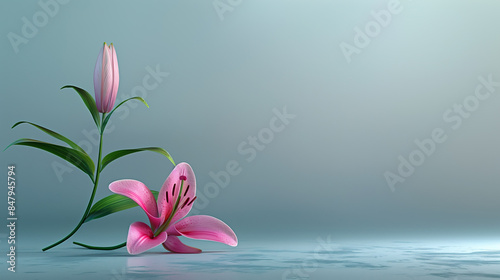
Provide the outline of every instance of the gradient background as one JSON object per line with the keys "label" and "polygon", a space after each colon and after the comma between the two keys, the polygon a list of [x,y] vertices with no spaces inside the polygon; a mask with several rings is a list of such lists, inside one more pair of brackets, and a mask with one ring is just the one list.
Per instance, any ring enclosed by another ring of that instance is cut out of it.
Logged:
{"label": "gradient background", "polygon": [[[7,37],[9,31],[20,35],[24,16],[31,21],[34,14],[42,10],[37,1],[3,1],[0,10],[2,39],[0,43],[2,99],[0,131],[2,148],[18,138],[52,139],[27,124],[10,131],[15,121],[28,120],[52,129],[77,142],[88,140],[85,134],[95,128],[92,119],[77,94],[70,90],[58,90],[62,85],[73,84],[93,93],[93,68],[103,41],[115,43],[120,69],[119,101],[130,96],[148,73],[147,66],[170,74],[144,95],[151,108],[130,101],[127,113],[113,115],[111,132],[105,135],[104,153],[125,148],[159,146],[168,150],[177,162],[188,161],[196,173],[199,192],[213,180],[208,173],[223,170],[229,160],[239,161],[242,171],[199,212],[220,218],[234,229],[242,245],[254,242],[313,242],[319,237],[391,240],[441,238],[487,239],[500,235],[499,213],[500,149],[500,97],[494,92],[455,130],[443,118],[443,113],[473,94],[480,75],[500,82],[500,1],[401,1],[402,10],[348,63],[339,46],[343,41],[352,45],[356,27],[363,29],[373,18],[371,12],[386,9],[389,1],[275,1],[255,0],[238,3],[220,19],[211,1],[71,1],[59,7],[59,11],[15,52]],[[57,240],[73,228],[85,208],[92,186],[87,176],[73,167],[58,180],[51,164],[64,162],[53,155],[27,147],[13,147],[2,153],[2,179],[6,181],[7,164],[16,164],[17,174],[18,240],[27,249],[36,251]],[[109,195],[108,184],[117,179],[134,178],[158,191],[172,168],[171,163],[159,155],[147,152],[128,156],[110,164],[102,174],[97,199]],[[146,218],[140,209],[131,209],[84,225],[72,240],[109,246],[124,241],[129,223]],[[383,175],[387,171],[396,173],[400,155],[406,158],[416,149],[415,140],[429,138],[434,128],[442,128],[448,137],[421,166],[392,192]],[[268,126],[275,109],[285,108],[296,116],[251,162],[236,149],[241,143]],[[1,247],[5,251],[5,227],[1,227]],[[216,249],[231,251],[226,245],[210,244]],[[52,250],[59,251],[73,246],[68,242]],[[0,208],[7,213],[6,199],[0,199]],[[91,146],[90,156],[97,158],[97,146]],[[6,185],[0,196],[6,196]]]}

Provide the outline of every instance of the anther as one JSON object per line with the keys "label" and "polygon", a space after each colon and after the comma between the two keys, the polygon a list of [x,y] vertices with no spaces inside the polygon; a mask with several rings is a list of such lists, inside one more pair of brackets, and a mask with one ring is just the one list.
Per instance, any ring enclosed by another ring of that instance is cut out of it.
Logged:
{"label": "anther", "polygon": [[188,185],[183,196],[187,196],[186,195],[189,189],[190,185]]}
{"label": "anther", "polygon": [[174,184],[173,189],[172,196],[174,196],[175,192],[176,184]]}
{"label": "anther", "polygon": [[189,206],[196,200],[197,196],[196,196],[186,205]]}
{"label": "anther", "polygon": [[187,198],[187,199],[183,204],[181,207],[181,209],[183,209],[189,201],[189,198]]}
{"label": "anther", "polygon": [[168,191],[166,191],[166,201],[168,204]]}

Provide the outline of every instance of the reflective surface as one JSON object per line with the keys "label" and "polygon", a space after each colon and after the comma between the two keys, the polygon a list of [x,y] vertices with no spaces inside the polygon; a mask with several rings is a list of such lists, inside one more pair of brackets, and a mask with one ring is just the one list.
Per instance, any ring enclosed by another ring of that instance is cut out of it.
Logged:
{"label": "reflective surface", "polygon": [[9,279],[57,279],[71,276],[71,279],[113,279],[117,280],[130,279],[458,279],[500,279],[500,246],[487,242],[366,242],[345,242],[341,244],[333,243],[331,239],[318,237],[317,242],[305,243],[290,242],[282,243],[270,242],[246,244],[233,248],[227,248],[214,243],[204,242],[204,248],[209,248],[201,254],[186,255],[167,253],[161,248],[136,256],[129,256],[125,249],[105,252],[74,248],[67,248],[45,252],[29,250],[19,251],[18,272],[8,274]]}

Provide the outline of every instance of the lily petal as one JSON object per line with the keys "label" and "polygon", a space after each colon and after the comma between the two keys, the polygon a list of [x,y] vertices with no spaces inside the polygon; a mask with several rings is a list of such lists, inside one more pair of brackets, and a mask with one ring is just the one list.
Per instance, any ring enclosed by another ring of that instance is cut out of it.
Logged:
{"label": "lily petal", "polygon": [[167,238],[166,232],[162,232],[156,237],[154,237],[154,234],[149,226],[144,223],[140,222],[136,222],[130,225],[127,241],[127,249],[130,254],[138,254],[148,250],[157,246],[165,242]]}
{"label": "lily petal", "polygon": [[112,182],[109,186],[109,189],[113,192],[127,197],[131,199],[137,203],[146,213],[149,219],[151,224],[155,229],[159,227],[161,222],[160,218],[158,216],[158,211],[155,198],[149,189],[142,182],[135,180],[126,179]]}
{"label": "lily petal", "polygon": [[182,234],[175,228],[175,224],[171,224],[171,225],[167,227],[166,231],[168,236],[181,236]]}
{"label": "lily petal", "polygon": [[160,217],[165,221],[169,217],[172,212],[179,195],[181,183],[181,178],[184,179],[183,188],[178,205],[176,213],[170,222],[173,223],[187,215],[192,207],[193,203],[190,203],[194,198],[196,194],[196,179],[193,171],[191,167],[188,163],[183,162],[176,165],[164,183],[158,195],[158,209],[160,213]]}
{"label": "lily petal", "polygon": [[164,248],[172,252],[177,253],[201,253],[202,251],[200,249],[186,245],[181,242],[178,237],[174,236],[169,236],[166,241],[162,244]]}
{"label": "lily petal", "polygon": [[207,240],[215,241],[223,243],[232,246],[236,246],[238,243],[237,237],[231,228],[226,224],[220,220],[216,218],[211,216],[201,215],[196,215],[185,218],[172,226],[182,235],[189,238]]}
{"label": "lily petal", "polygon": [[111,43],[109,47],[110,49],[110,59],[112,82],[110,90],[110,94],[108,97],[108,110],[110,111],[113,109],[117,94],[119,83],[119,71],[117,57],[115,49],[113,44]]}

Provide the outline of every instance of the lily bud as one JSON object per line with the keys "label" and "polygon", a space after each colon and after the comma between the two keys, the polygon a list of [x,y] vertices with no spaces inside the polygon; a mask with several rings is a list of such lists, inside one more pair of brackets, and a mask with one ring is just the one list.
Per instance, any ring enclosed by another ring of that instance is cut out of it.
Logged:
{"label": "lily bud", "polygon": [[118,89],[119,81],[119,72],[117,58],[113,44],[108,45],[104,43],[96,62],[94,73],[94,85],[96,106],[99,112],[104,113],[108,113],[113,109]]}

